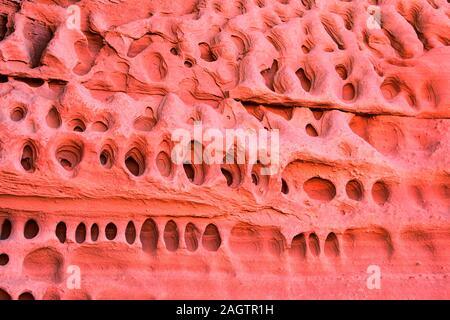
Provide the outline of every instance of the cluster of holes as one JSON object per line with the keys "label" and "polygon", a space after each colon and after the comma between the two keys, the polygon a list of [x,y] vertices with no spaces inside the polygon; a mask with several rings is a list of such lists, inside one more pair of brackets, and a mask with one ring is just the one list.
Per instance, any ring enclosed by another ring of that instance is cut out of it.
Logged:
{"label": "cluster of holes", "polygon": [[[198,249],[201,237],[202,247],[208,251],[216,251],[220,248],[222,241],[219,231],[216,225],[212,224],[207,225],[202,236],[199,229],[192,223],[188,223],[185,228],[184,235],[185,245],[187,250],[192,252]],[[159,234],[158,227],[152,218],[147,218],[142,225],[139,237],[143,251],[154,254],[157,250]],[[163,239],[166,249],[173,252],[179,249],[180,243],[180,233],[177,225],[174,220],[169,220],[164,227],[163,235]],[[125,240],[130,245],[135,243],[137,236],[137,231],[133,221],[129,221],[125,230]],[[87,238],[87,228],[85,223],[82,222],[77,225],[75,232],[75,239],[76,243],[80,244],[85,242]],[[67,227],[65,223],[61,221],[56,225],[55,234],[60,243],[65,243],[67,240]],[[104,230],[105,238],[110,241],[115,240],[118,232],[115,224],[109,221]],[[91,241],[95,242],[99,239],[100,231],[98,224],[94,223],[90,229]]]}
{"label": "cluster of holes", "polygon": [[[25,291],[18,296],[18,300],[35,300],[35,299],[32,293],[28,291]],[[5,290],[1,288],[0,289],[0,300],[12,300],[12,298],[9,293]]]}
{"label": "cluster of holes", "polygon": [[[310,252],[313,257],[319,257],[321,253],[321,248],[319,239],[316,233],[310,233],[307,235],[304,233],[300,233],[293,238],[291,244],[291,251],[293,255],[303,260],[307,259],[307,255],[308,247]],[[340,246],[339,241],[335,233],[332,232],[328,234],[323,247],[323,250],[326,256],[330,258],[336,258],[340,256]]]}
{"label": "cluster of holes", "polygon": [[[334,199],[337,193],[335,185],[329,180],[317,176],[306,180],[303,184],[303,189],[310,198],[319,201],[328,202]],[[374,183],[371,190],[372,199],[379,205],[382,206],[390,199],[391,193],[389,185],[386,182],[379,180]],[[358,179],[352,179],[346,183],[345,190],[348,198],[355,201],[363,201],[365,192],[363,184]],[[281,192],[284,194],[289,194],[290,189],[286,178],[281,178]]]}
{"label": "cluster of holes", "polygon": [[[23,234],[25,239],[29,239],[27,240],[33,239],[38,235],[40,230],[39,227],[38,223],[33,219],[28,219],[24,225]],[[1,225],[0,234],[0,240],[6,240],[10,238],[12,231],[12,223],[9,219],[5,218],[2,223]]]}
{"label": "cluster of holes", "polygon": [[[53,106],[49,110],[46,116],[46,122],[49,127],[55,129],[59,128],[61,126],[62,122],[61,116],[57,108]],[[26,118],[28,111],[27,105],[20,104],[12,109],[10,113],[10,117],[12,121],[18,122]],[[73,118],[67,122],[67,127],[71,130],[75,132],[84,132],[87,128],[86,121],[80,118]],[[91,130],[95,132],[105,132],[109,130],[110,124],[108,119],[103,119],[95,121],[91,125]]]}

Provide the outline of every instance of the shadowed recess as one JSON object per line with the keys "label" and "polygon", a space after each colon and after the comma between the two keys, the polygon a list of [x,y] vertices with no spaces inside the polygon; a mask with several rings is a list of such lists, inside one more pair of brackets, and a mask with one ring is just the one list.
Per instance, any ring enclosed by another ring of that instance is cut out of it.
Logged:
{"label": "shadowed recess", "polygon": [[209,251],[216,251],[218,250],[220,246],[222,241],[219,232],[218,228],[213,224],[208,224],[203,234],[202,239],[202,244],[205,249]]}
{"label": "shadowed recess", "polygon": [[179,243],[179,235],[178,228],[176,224],[173,220],[169,220],[166,224],[164,231],[164,242],[167,249],[167,250],[171,251],[175,251],[178,249]]}
{"label": "shadowed recess", "polygon": [[149,253],[156,253],[158,241],[159,234],[157,226],[155,222],[150,218],[146,219],[141,228],[140,237],[140,239],[142,246],[143,251]]}

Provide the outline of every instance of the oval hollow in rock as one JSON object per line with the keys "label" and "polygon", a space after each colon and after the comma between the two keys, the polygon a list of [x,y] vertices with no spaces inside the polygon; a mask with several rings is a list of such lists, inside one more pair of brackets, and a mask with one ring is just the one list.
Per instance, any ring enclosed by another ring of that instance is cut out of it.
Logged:
{"label": "oval hollow in rock", "polygon": [[54,248],[50,247],[43,247],[34,250],[26,255],[23,261],[23,274],[32,279],[32,280],[43,281],[58,283],[63,279],[64,273],[64,258],[62,254]]}
{"label": "oval hollow in rock", "polygon": [[332,258],[338,257],[340,254],[340,248],[338,239],[335,233],[331,232],[332,233],[329,233],[325,241],[324,250],[325,255]]}
{"label": "oval hollow in rock", "polygon": [[97,121],[93,123],[91,127],[92,130],[98,132],[106,132],[108,129],[108,125],[102,121]]}
{"label": "oval hollow in rock", "polygon": [[27,142],[23,148],[21,159],[21,165],[25,171],[30,172],[34,172],[36,168],[35,169],[36,155],[36,150],[34,146],[31,142]]}
{"label": "oval hollow in rock", "polygon": [[90,234],[91,232],[91,241],[95,242],[96,241],[98,240],[99,235],[100,231],[99,227],[95,222],[91,227]]}
{"label": "oval hollow in rock", "polygon": [[83,120],[79,119],[72,119],[68,124],[69,128],[74,131],[77,132],[83,132],[86,130],[86,126]]}
{"label": "oval hollow in rock", "polygon": [[347,101],[353,101],[356,95],[356,91],[354,86],[352,83],[349,83],[345,84],[342,90],[342,98]]}
{"label": "oval hollow in rock", "polygon": [[372,197],[375,202],[379,205],[381,206],[385,204],[389,199],[390,197],[390,193],[389,188],[385,182],[381,181],[377,181],[372,187]]}
{"label": "oval hollow in rock", "polygon": [[58,111],[55,107],[52,107],[49,111],[46,117],[46,121],[47,125],[51,128],[56,129],[60,127],[62,122],[61,119],[60,115]]}
{"label": "oval hollow in rock", "polygon": [[28,292],[25,292],[20,295],[19,294],[18,300],[35,300],[34,295],[33,297],[32,293]]}
{"label": "oval hollow in rock", "polygon": [[192,223],[188,223],[186,226],[184,235],[185,239],[186,248],[190,251],[192,252],[197,250],[198,246],[198,242],[200,234],[200,233],[196,226]]}
{"label": "oval hollow in rock", "polygon": [[198,185],[200,185],[204,183],[207,174],[207,170],[208,166],[204,163],[203,158],[203,152],[204,150],[203,145],[195,141],[191,141],[188,146],[187,158],[184,161],[183,166],[186,176],[191,183]]}
{"label": "oval hollow in rock", "polygon": [[10,116],[11,120],[12,120],[16,122],[23,120],[26,116],[28,111],[26,107],[24,106],[20,106],[15,108],[11,111]]}
{"label": "oval hollow in rock", "polygon": [[363,187],[361,183],[357,180],[356,179],[349,181],[346,185],[346,192],[348,197],[353,200],[360,201],[362,200],[364,191],[363,192]]}
{"label": "oval hollow in rock", "polygon": [[27,239],[32,239],[37,236],[37,235],[39,232],[39,227],[36,221],[32,219],[30,219],[25,223],[24,230],[24,237]]}
{"label": "oval hollow in rock", "polygon": [[316,137],[318,136],[318,134],[316,130],[313,125],[309,124],[305,127],[306,132],[309,136]]}
{"label": "oval hollow in rock", "polygon": [[67,229],[66,224],[63,222],[59,222],[56,227],[55,232],[55,233],[57,237],[60,242],[60,243],[64,243],[66,241],[66,237]]}
{"label": "oval hollow in rock", "polygon": [[128,244],[132,244],[135,242],[136,236],[136,229],[134,223],[131,221],[129,221],[126,227],[125,234],[125,238]]}
{"label": "oval hollow in rock", "polygon": [[220,246],[222,241],[217,227],[213,224],[209,224],[205,229],[205,230],[202,237],[202,244],[205,249],[209,251],[216,251],[218,250]]}
{"label": "oval hollow in rock", "polygon": [[168,177],[171,175],[172,171],[172,162],[169,156],[165,151],[160,151],[162,152],[159,152],[156,158],[156,164],[158,169],[160,173],[163,177]]}
{"label": "oval hollow in rock", "polygon": [[293,239],[291,243],[291,252],[293,256],[297,257],[302,260],[306,259],[307,247],[306,239],[304,234],[302,233],[297,235],[293,238]]}
{"label": "oval hollow in rock", "polygon": [[314,233],[311,233],[309,236],[308,240],[309,248],[313,256],[317,256],[316,257],[320,255],[320,244],[318,236]]}
{"label": "oval hollow in rock", "polygon": [[11,234],[12,230],[12,224],[10,220],[9,219],[5,219],[2,224],[0,232],[0,240],[5,240],[9,238]]}
{"label": "oval hollow in rock", "polygon": [[57,148],[56,153],[56,158],[62,167],[67,170],[70,171],[76,168],[81,161],[83,157],[83,147],[82,143],[77,142],[73,140],[70,140],[63,143]]}
{"label": "oval hollow in rock", "polygon": [[136,130],[141,131],[145,131],[147,132],[152,130],[156,123],[156,120],[153,118],[145,116],[140,116],[142,117],[139,117],[135,120],[133,125]]}
{"label": "oval hollow in rock", "polygon": [[107,224],[105,228],[105,237],[109,240],[114,240],[117,234],[117,228],[115,224],[111,222]]}
{"label": "oval hollow in rock", "polygon": [[0,288],[0,301],[3,300],[12,300],[11,296],[4,290]]}
{"label": "oval hollow in rock", "polygon": [[331,181],[319,177],[315,177],[306,181],[303,186],[305,191],[309,197],[313,199],[327,202],[332,200],[336,195],[336,189],[334,185]]}
{"label": "oval hollow in rock", "polygon": [[125,165],[128,170],[132,175],[137,176],[141,176],[145,171],[145,157],[143,153],[136,147],[134,147],[129,150],[125,156]]}
{"label": "oval hollow in rock", "polygon": [[149,218],[147,219],[146,219],[141,228],[140,237],[140,239],[142,246],[143,251],[149,253],[156,253],[157,249],[158,240],[159,234],[157,226],[153,219]]}
{"label": "oval hollow in rock", "polygon": [[168,250],[173,252],[177,250],[179,245],[179,235],[178,228],[176,224],[173,220],[171,220],[167,222],[167,223],[164,230],[164,239],[165,245],[167,249]]}
{"label": "oval hollow in rock", "polygon": [[287,182],[286,183],[285,179],[281,179],[281,192],[284,194],[288,194],[289,192],[289,188]]}
{"label": "oval hollow in rock", "polygon": [[0,266],[4,266],[8,264],[9,262],[9,256],[7,254],[3,253],[1,254],[0,255]]}
{"label": "oval hollow in rock", "polygon": [[75,238],[76,242],[80,244],[83,243],[86,239],[86,227],[84,223],[80,223],[77,227],[75,233]]}

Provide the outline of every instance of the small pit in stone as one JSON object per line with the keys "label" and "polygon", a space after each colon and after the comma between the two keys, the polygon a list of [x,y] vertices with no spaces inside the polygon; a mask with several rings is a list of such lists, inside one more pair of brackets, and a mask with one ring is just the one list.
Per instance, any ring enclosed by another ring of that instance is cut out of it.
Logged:
{"label": "small pit in stone", "polygon": [[1,254],[0,255],[0,266],[4,266],[8,264],[9,262],[9,256],[7,254],[3,253]]}
{"label": "small pit in stone", "polygon": [[20,106],[15,108],[11,111],[10,117],[11,119],[12,120],[16,122],[23,120],[26,116],[28,111],[26,107],[24,106]]}
{"label": "small pit in stone", "polygon": [[145,169],[145,159],[143,154],[137,148],[133,148],[129,150],[125,157],[125,163],[126,167],[131,174],[135,176],[140,176],[144,173]]}
{"label": "small pit in stone", "polygon": [[24,230],[24,237],[27,239],[32,239],[36,237],[39,232],[39,227],[36,221],[32,219],[30,219],[25,223]]}
{"label": "small pit in stone", "polygon": [[69,171],[73,170],[81,161],[83,156],[83,145],[80,143],[72,140],[61,144],[57,149],[56,154],[56,158],[60,164],[63,168]]}

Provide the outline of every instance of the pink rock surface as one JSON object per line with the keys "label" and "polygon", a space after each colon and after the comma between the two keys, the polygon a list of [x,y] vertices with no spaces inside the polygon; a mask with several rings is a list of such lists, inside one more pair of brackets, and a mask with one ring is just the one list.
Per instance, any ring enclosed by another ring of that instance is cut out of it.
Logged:
{"label": "pink rock surface", "polygon": [[[0,0],[0,298],[33,299],[399,299],[450,299],[450,2],[443,0],[338,1],[330,0],[153,1],[149,0],[106,1],[36,0],[32,1]],[[177,165],[169,159],[174,145],[170,134],[178,128],[194,131],[194,121],[201,121],[204,129],[232,129],[280,130],[280,171],[270,176],[260,175],[260,164],[220,164]],[[381,289],[370,289],[367,284],[369,266],[378,266],[381,272]],[[81,14],[80,29],[67,26],[70,5],[76,5]],[[371,4],[380,10],[381,28],[370,28],[367,23]],[[69,286],[74,265],[80,272],[80,288]]]}

